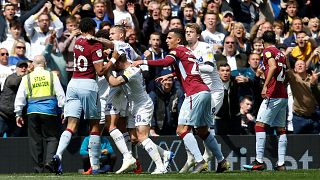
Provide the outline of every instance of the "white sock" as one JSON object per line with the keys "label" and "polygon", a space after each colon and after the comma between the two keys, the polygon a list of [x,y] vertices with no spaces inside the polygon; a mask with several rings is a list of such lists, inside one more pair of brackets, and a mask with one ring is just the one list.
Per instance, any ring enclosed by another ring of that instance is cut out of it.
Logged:
{"label": "white sock", "polygon": [[123,133],[123,136],[127,147],[130,154],[131,153],[132,155],[132,145],[129,133],[128,132],[124,132],[126,133]]}
{"label": "white sock", "polygon": [[209,157],[212,157],[213,156],[211,151],[209,149],[204,141],[203,140],[204,149],[203,158],[207,163],[209,161]]}
{"label": "white sock", "polygon": [[117,129],[113,129],[110,133],[110,135],[112,138],[118,149],[122,154],[125,159],[133,157],[132,156],[132,155],[129,151],[125,141],[124,138],[123,134]]}
{"label": "white sock", "polygon": [[162,158],[164,155],[164,149],[162,148],[158,145],[157,144],[157,148],[160,155]]}
{"label": "white sock", "polygon": [[204,140],[204,142],[207,146],[210,151],[214,154],[218,162],[221,162],[224,158],[223,153],[222,155],[221,149],[215,137],[209,132],[209,136]]}
{"label": "white sock", "polygon": [[159,153],[158,150],[156,143],[155,145],[154,142],[149,138],[146,139],[141,143],[151,158],[155,163],[157,168],[160,169],[164,169],[163,163]]}
{"label": "white sock", "polygon": [[190,151],[187,147],[186,145],[185,147],[187,155],[187,163],[190,164],[194,161],[195,161],[194,157]]}
{"label": "white sock", "polygon": [[278,166],[282,166],[284,164],[286,152],[287,141],[287,137],[286,134],[283,134],[279,136],[278,145]]}
{"label": "white sock", "polygon": [[203,158],[200,151],[196,140],[193,134],[191,133],[187,133],[184,137],[183,139],[185,146],[189,149],[191,153],[194,157],[196,161],[196,162],[200,162],[204,159]]}
{"label": "white sock", "polygon": [[100,168],[100,163],[99,159],[101,154],[101,150],[100,137],[99,135],[90,135],[88,149],[90,162],[92,169],[92,170],[96,170]]}
{"label": "white sock", "polygon": [[57,155],[59,156],[60,160],[62,160],[62,155],[65,150],[69,144],[72,136],[72,133],[70,131],[66,130],[61,134],[61,136],[59,142],[59,143],[56,154]]}
{"label": "white sock", "polygon": [[261,163],[263,162],[264,151],[265,147],[266,136],[266,132],[256,132],[256,160]]}

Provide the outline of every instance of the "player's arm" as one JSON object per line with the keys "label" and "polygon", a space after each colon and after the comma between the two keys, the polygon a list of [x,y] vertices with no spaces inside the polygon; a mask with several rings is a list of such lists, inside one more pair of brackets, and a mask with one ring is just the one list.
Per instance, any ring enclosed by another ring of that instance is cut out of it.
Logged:
{"label": "player's arm", "polygon": [[141,65],[157,66],[161,66],[165,67],[169,66],[174,63],[176,58],[175,57],[175,56],[168,54],[170,55],[167,55],[164,59],[160,59],[155,61],[156,60],[142,60],[134,61],[132,65],[132,66],[136,66],[134,67]]}
{"label": "player's arm", "polygon": [[128,78],[124,75],[116,77],[115,77],[109,73],[108,74],[106,77],[107,81],[108,81],[110,86],[114,87],[122,85],[128,82]]}
{"label": "player's arm", "polygon": [[266,78],[264,86],[267,87],[275,73],[277,68],[276,60],[273,58],[269,58],[268,61],[269,69],[268,74]]}
{"label": "player's arm", "polygon": [[105,38],[100,37],[98,38],[92,35],[88,35],[87,34],[86,39],[90,40],[94,40],[99,42],[101,43],[106,47],[112,49],[114,48],[114,43],[111,41]]}

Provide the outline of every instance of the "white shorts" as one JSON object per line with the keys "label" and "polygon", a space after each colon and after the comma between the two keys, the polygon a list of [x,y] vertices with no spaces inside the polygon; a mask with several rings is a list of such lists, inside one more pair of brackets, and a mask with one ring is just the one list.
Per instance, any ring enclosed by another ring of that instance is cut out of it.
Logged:
{"label": "white shorts", "polygon": [[219,112],[220,109],[223,103],[224,93],[223,89],[222,91],[211,91],[211,100],[212,112],[214,116],[217,112]]}
{"label": "white shorts", "polygon": [[181,107],[178,119],[178,125],[187,125],[196,127],[200,127],[207,126],[209,127],[213,125],[213,121],[211,105],[211,93],[207,91],[202,91],[200,92],[192,95],[185,98]]}
{"label": "white shorts", "polygon": [[127,116],[127,108],[128,106],[127,99],[121,87],[113,87],[109,89],[111,90],[110,91],[106,101],[105,110],[105,115],[118,114],[120,114],[120,116],[125,117]]}
{"label": "white shorts", "polygon": [[149,102],[144,104],[140,106],[139,105],[135,105],[136,108],[133,108],[129,113],[127,128],[136,128],[136,127],[144,125],[147,126],[147,125],[151,126],[151,122],[153,115],[154,107],[152,102],[150,98],[151,103]]}
{"label": "white shorts", "polygon": [[285,127],[286,123],[286,112],[288,104],[288,99],[286,98],[267,98],[269,99],[264,99],[260,106],[257,117],[257,122],[262,122],[262,123],[270,125],[272,127]]}

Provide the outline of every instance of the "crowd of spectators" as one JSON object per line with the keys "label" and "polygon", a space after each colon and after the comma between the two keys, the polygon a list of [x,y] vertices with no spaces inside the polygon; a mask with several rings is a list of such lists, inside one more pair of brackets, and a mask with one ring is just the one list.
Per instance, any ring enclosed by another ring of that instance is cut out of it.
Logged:
{"label": "crowd of spectators", "polygon": [[[47,60],[47,67],[58,74],[61,84],[65,89],[71,77],[74,65],[73,48],[76,39],[81,33],[78,27],[81,18],[90,17],[94,19],[97,24],[96,31],[107,38],[111,27],[115,25],[123,25],[126,29],[126,40],[143,59],[154,60],[163,58],[169,53],[166,43],[167,31],[174,28],[184,28],[187,23],[198,23],[202,29],[201,40],[211,44],[218,69],[225,88],[225,92],[222,107],[216,115],[216,131],[218,135],[241,134],[254,134],[254,122],[262,99],[260,94],[263,84],[264,78],[261,54],[263,49],[262,34],[269,29],[275,31],[277,38],[277,48],[281,49],[286,56],[290,65],[288,72],[288,89],[291,99],[288,109],[288,131],[294,133],[320,133],[320,95],[318,78],[320,67],[320,27],[319,23],[320,13],[317,9],[320,5],[320,1],[314,0],[112,0],[1,0],[0,31],[0,82],[1,90],[11,88],[14,93],[17,81],[12,89],[6,79],[11,74],[16,72],[16,76],[21,76],[20,70],[19,61],[32,61],[35,56],[42,54]],[[171,67],[143,69],[147,92],[152,98],[155,109],[151,135],[175,134],[175,128],[177,124],[177,117],[183,98],[183,93],[180,84],[174,79],[164,82],[155,82],[156,78],[171,71]],[[4,135],[8,126],[12,128],[12,123],[5,114],[13,114],[1,108],[0,112],[0,136]],[[22,136],[26,134],[8,133],[7,136]],[[2,91],[0,95],[0,99],[7,95]]]}

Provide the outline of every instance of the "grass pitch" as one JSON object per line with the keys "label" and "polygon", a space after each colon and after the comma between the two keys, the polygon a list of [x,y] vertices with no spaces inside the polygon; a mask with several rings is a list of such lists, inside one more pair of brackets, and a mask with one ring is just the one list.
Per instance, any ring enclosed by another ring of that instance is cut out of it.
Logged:
{"label": "grass pitch", "polygon": [[123,174],[119,175],[113,174],[88,175],[84,175],[76,173],[66,173],[60,176],[58,176],[51,174],[0,174],[0,179],[16,179],[14,180],[23,179],[31,179],[35,180],[52,179],[66,179],[70,180],[77,179],[75,180],[85,179],[96,180],[94,179],[115,180],[154,180],[159,179],[163,180],[186,179],[198,180],[227,179],[234,179],[238,180],[245,179],[243,180],[254,179],[266,179],[270,180],[277,179],[285,180],[300,179],[311,179],[320,180],[320,172],[319,168],[314,170],[290,170],[278,172],[272,171],[253,172],[247,171],[230,171],[225,173],[219,174],[212,172],[205,172],[198,174],[186,174],[170,173],[162,175],[152,175],[148,173],[143,173],[138,175],[134,174]]}

